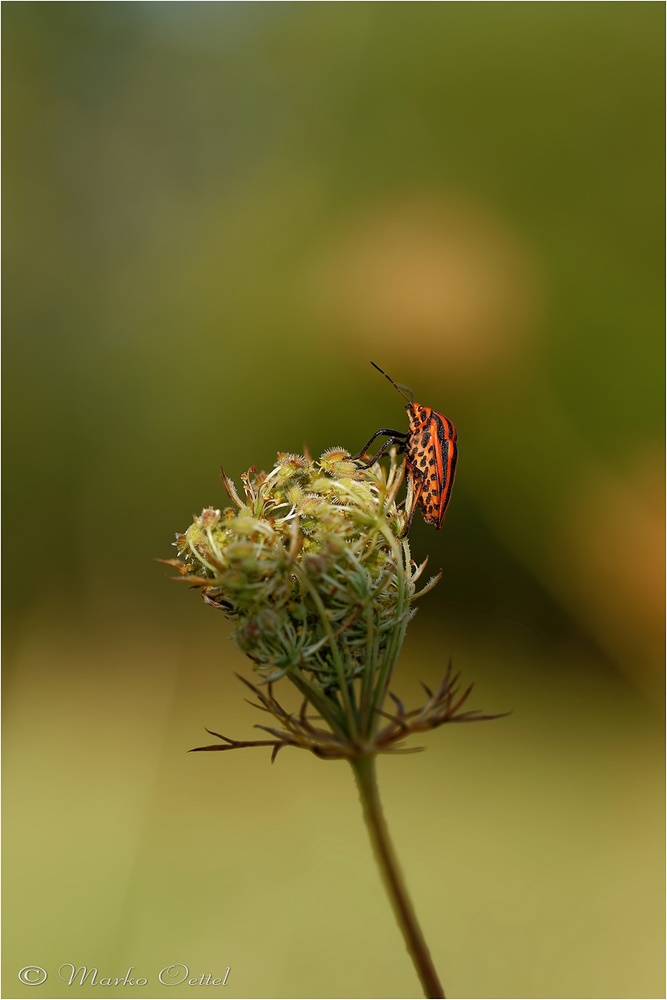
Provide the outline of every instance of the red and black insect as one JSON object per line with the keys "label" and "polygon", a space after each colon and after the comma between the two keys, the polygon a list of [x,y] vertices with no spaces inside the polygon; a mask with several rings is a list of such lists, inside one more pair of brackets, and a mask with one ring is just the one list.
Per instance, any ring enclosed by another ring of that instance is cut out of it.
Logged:
{"label": "red and black insect", "polygon": [[409,422],[409,431],[405,433],[387,428],[378,429],[354,458],[356,462],[365,455],[370,445],[377,437],[386,435],[388,439],[372,459],[363,463],[360,468],[369,468],[393,445],[405,452],[408,486],[406,501],[407,520],[403,535],[408,532],[417,506],[421,511],[426,523],[435,525],[437,529],[441,529],[450,499],[455,476],[458,454],[457,433],[453,424],[448,418],[429,407],[414,402],[412,394],[406,395],[404,388],[398,385],[376,363],[370,362],[378,371],[387,378],[407,402],[406,406]]}

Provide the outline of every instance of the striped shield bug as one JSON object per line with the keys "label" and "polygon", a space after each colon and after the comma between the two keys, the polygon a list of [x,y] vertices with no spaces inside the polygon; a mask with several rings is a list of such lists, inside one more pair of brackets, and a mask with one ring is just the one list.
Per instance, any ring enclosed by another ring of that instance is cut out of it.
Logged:
{"label": "striped shield bug", "polygon": [[388,380],[407,401],[405,406],[409,421],[409,432],[402,432],[387,428],[377,430],[353,459],[358,462],[365,455],[370,445],[378,437],[387,435],[387,439],[373,458],[363,463],[359,468],[370,468],[393,445],[405,453],[408,488],[406,499],[406,524],[401,537],[408,533],[417,506],[421,511],[425,522],[441,529],[451,496],[458,456],[457,433],[453,424],[447,417],[431,408],[414,402],[412,393],[406,394],[405,387],[399,386],[375,362],[370,363]]}

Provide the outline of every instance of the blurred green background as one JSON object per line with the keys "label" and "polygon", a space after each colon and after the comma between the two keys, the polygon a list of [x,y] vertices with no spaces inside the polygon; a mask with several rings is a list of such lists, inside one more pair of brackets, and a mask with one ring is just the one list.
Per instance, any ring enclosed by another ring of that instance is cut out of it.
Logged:
{"label": "blurred green background", "polygon": [[[395,685],[411,704],[420,700],[419,680],[436,682],[450,654],[475,689],[474,706],[514,715],[487,725],[447,728],[425,738],[428,753],[380,762],[385,810],[447,994],[460,997],[664,997],[662,690],[663,664],[663,4],[654,3],[5,3],[3,13],[4,152],[5,997],[62,997],[87,990],[57,982],[62,962],[98,966],[101,976],[146,975],[149,986],[104,988],[106,996],[414,997],[419,989],[382,891],[347,768],[286,750],[272,769],[264,752],[188,757],[208,726],[243,739],[257,720],[232,672],[251,674],[225,622],[152,562],[203,506],[224,504],[217,466],[236,477],[250,465],[270,467],[277,451],[359,446],[379,426],[404,426],[402,401],[368,364],[369,357],[455,421],[460,435],[460,471],[443,533],[414,522],[412,551],[445,574],[412,626]],[[192,975],[231,973],[226,987],[159,987],[157,971],[173,963],[187,963]],[[44,987],[21,986],[16,972],[31,963],[49,970]]]}

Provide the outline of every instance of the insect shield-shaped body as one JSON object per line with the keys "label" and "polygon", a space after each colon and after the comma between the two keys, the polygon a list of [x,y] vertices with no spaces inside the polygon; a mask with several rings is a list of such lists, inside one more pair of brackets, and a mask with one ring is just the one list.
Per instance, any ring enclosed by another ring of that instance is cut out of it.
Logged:
{"label": "insect shield-shaped body", "polygon": [[354,459],[363,457],[371,443],[379,436],[387,436],[387,440],[372,459],[360,467],[369,468],[393,445],[405,452],[408,483],[408,491],[406,499],[406,524],[402,536],[409,530],[416,508],[420,509],[426,523],[433,524],[437,529],[441,529],[450,499],[455,476],[458,453],[456,428],[448,418],[429,407],[416,403],[375,363],[370,363],[390,381],[407,402],[406,407],[410,431],[406,433],[383,427],[375,432]]}

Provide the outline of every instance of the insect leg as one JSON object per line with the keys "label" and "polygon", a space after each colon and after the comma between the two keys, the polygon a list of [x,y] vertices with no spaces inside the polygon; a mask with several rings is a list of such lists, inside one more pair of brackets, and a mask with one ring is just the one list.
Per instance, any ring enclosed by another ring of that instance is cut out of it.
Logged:
{"label": "insect leg", "polygon": [[403,445],[406,443],[409,435],[404,433],[387,428],[381,428],[372,435],[371,437],[355,456],[349,456],[355,462],[364,455],[370,445],[377,437],[385,435],[390,436],[393,442]]}
{"label": "insect leg", "polygon": [[369,468],[372,466],[383,456],[390,446],[397,444],[400,448],[404,448],[405,443],[402,439],[397,441],[395,438],[388,438],[386,442],[381,447],[373,458],[369,461],[357,466],[361,470]]}

